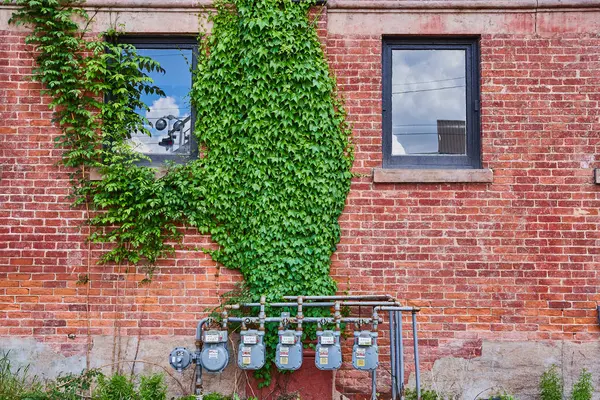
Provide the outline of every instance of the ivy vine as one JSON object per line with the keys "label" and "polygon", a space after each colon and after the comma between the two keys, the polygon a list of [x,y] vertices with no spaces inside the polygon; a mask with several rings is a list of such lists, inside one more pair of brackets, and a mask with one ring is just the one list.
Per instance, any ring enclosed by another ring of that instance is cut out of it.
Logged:
{"label": "ivy vine", "polygon": [[[74,204],[90,210],[91,241],[112,243],[114,247],[101,258],[105,262],[152,266],[182,239],[181,227],[192,226],[212,237],[219,247],[209,252],[213,260],[228,268],[239,269],[244,277],[250,298],[256,299],[264,293],[272,301],[284,295],[328,295],[336,292],[336,284],[329,274],[331,257],[340,239],[339,219],[350,187],[353,154],[346,117],[316,31],[316,18],[309,17],[309,10],[315,1],[295,2],[291,0],[215,0],[211,34],[200,34],[200,49],[190,97],[196,111],[195,134],[203,156],[184,165],[170,165],[166,176],[156,179],[153,169],[136,164],[141,158],[127,144],[129,132],[143,132],[146,121],[135,110],[147,108],[141,100],[142,93],[162,93],[146,74],[162,69],[154,60],[137,55],[134,47],[106,39],[118,34],[113,30],[93,40],[84,38],[86,31],[73,21],[75,16],[91,21],[77,0],[15,0],[20,7],[10,21],[33,26],[26,42],[35,46],[37,53],[33,78],[44,84],[62,134],[56,143],[64,149],[62,164],[72,169]],[[104,177],[101,181],[89,181],[89,170],[96,167]]]}
{"label": "ivy vine", "polygon": [[251,291],[258,295],[267,293],[272,299],[295,294],[313,295],[334,293],[337,285],[329,275],[330,259],[340,238],[338,219],[343,209],[351,180],[352,151],[344,111],[335,91],[335,81],[330,74],[315,28],[316,22],[308,18],[309,2],[296,3],[289,0],[217,0],[212,33],[203,40],[191,95],[196,111],[196,133],[198,140],[204,147],[204,156],[196,162],[198,199],[201,203],[190,209],[189,219],[207,230],[220,247],[211,253],[214,260],[228,267],[240,269]]}

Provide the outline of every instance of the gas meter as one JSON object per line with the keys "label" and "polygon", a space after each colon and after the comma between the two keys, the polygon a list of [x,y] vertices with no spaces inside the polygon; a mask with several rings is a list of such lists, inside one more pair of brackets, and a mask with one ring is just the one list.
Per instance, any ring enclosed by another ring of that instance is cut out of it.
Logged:
{"label": "gas meter", "polygon": [[181,347],[177,347],[170,353],[169,358],[169,362],[172,367],[179,372],[181,372],[185,369],[195,360],[196,356],[189,351],[185,348]]}
{"label": "gas meter", "polygon": [[276,357],[275,362],[277,367],[282,370],[295,370],[299,369],[302,363],[303,350],[301,341],[302,331],[286,330],[280,330],[278,334],[279,338],[279,341],[276,348]]}
{"label": "gas meter", "polygon": [[324,331],[317,331],[317,335],[318,343],[316,347],[316,352],[315,363],[317,368],[323,370],[335,370],[340,368],[342,364],[342,355],[340,343],[340,331],[335,331],[328,330]]}
{"label": "gas meter", "polygon": [[239,368],[246,370],[256,370],[262,368],[265,363],[265,346],[263,341],[265,333],[264,331],[252,330],[242,330],[240,333],[240,341],[237,361]]}
{"label": "gas meter", "polygon": [[365,330],[358,332],[354,332],[355,341],[353,348],[352,363],[355,369],[371,371],[376,369],[379,365],[378,356],[378,350],[377,341],[378,333],[370,331]]}
{"label": "gas meter", "polygon": [[200,361],[203,368],[210,372],[221,372],[227,365],[229,361],[229,352],[227,346],[227,342],[228,332],[225,330],[209,330],[203,332],[203,347],[200,356]]}

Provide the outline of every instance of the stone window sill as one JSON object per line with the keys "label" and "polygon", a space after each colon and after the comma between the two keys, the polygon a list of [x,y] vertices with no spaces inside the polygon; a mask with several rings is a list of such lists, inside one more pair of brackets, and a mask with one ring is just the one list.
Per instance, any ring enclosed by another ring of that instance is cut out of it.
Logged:
{"label": "stone window sill", "polygon": [[375,168],[373,171],[373,182],[376,183],[493,183],[493,171],[490,169],[389,169]]}
{"label": "stone window sill", "polygon": [[600,168],[596,168],[594,171],[594,180],[595,184],[600,184]]}

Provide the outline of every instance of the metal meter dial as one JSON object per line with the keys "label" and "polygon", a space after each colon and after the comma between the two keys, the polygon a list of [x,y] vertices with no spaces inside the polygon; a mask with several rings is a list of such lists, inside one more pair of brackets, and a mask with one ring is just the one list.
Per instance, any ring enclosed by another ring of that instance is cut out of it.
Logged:
{"label": "metal meter dial", "polygon": [[200,362],[203,368],[210,372],[223,372],[229,361],[229,352],[227,345],[228,332],[225,330],[211,330],[203,332],[203,347],[200,356]]}
{"label": "metal meter dial", "polygon": [[364,330],[359,332],[354,332],[355,339],[353,348],[352,361],[353,367],[358,370],[364,370],[371,371],[376,369],[379,364],[378,355],[378,348],[377,341],[378,333]]}
{"label": "metal meter dial", "polygon": [[246,370],[256,370],[262,368],[265,363],[265,351],[264,338],[265,332],[256,330],[242,330],[240,333],[240,341],[237,361],[239,368]]}
{"label": "metal meter dial", "polygon": [[181,372],[185,369],[194,361],[195,357],[188,349],[181,347],[177,347],[170,353],[169,358],[169,362],[172,367],[179,372]]}
{"label": "metal meter dial", "polygon": [[317,336],[318,342],[316,349],[315,364],[318,369],[325,370],[336,370],[340,368],[342,364],[342,354],[340,342],[340,331],[335,331],[327,330],[325,331],[317,331]]}
{"label": "metal meter dial", "polygon": [[301,339],[302,335],[302,331],[286,330],[280,330],[278,335],[279,337],[279,341],[276,348],[276,355],[275,362],[277,367],[282,370],[298,370],[302,364],[303,351]]}

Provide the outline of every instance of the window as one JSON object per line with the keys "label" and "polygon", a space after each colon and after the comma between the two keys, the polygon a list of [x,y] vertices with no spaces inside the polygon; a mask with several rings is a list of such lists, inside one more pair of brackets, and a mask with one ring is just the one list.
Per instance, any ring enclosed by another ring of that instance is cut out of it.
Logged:
{"label": "window", "polygon": [[430,39],[390,38],[383,41],[383,168],[405,168],[452,169],[481,168],[480,151],[479,94],[479,62],[478,41],[474,39]]}
{"label": "window", "polygon": [[191,68],[196,68],[197,39],[188,37],[125,37],[120,39],[123,43],[133,44],[138,49],[138,54],[149,57],[159,62],[165,73],[153,72],[149,74],[155,85],[161,88],[165,95],[143,95],[142,99],[150,110],[138,110],[149,122],[147,127],[150,132],[151,136],[145,134],[132,132],[130,140],[135,150],[150,158],[151,162],[143,162],[144,165],[159,166],[165,161],[172,161],[178,163],[183,163],[197,156],[197,145],[193,134],[195,113],[190,103],[189,93],[191,88],[192,78]]}

